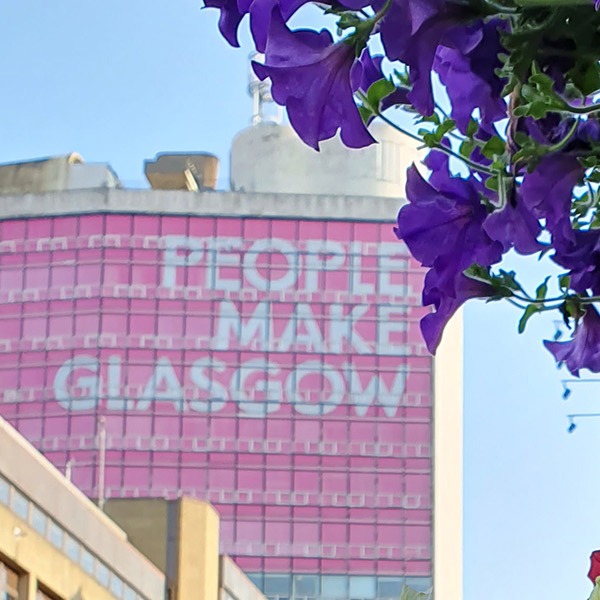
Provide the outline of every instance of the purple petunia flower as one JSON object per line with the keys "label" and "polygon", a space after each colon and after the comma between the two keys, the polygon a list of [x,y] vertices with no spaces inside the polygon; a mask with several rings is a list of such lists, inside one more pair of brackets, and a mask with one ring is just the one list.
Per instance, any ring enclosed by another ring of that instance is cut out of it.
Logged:
{"label": "purple petunia flower", "polygon": [[372,57],[368,48],[365,48],[362,52],[360,58],[354,64],[351,71],[351,81],[353,90],[359,90],[366,93],[372,84],[384,78],[381,66],[383,60],[383,56],[376,56]]}
{"label": "purple petunia flower", "polygon": [[475,263],[488,267],[501,259],[502,245],[494,241],[481,229],[487,214],[486,208],[480,202],[477,184],[470,180],[444,174],[441,170],[436,172],[435,184],[425,181],[414,165],[408,168],[406,190],[409,203],[401,208],[398,215],[397,226],[394,230],[398,238],[404,240],[413,255],[423,266],[431,267],[439,259],[443,257],[448,258],[448,268],[454,272],[461,272]]}
{"label": "purple petunia flower", "polygon": [[239,25],[244,15],[238,8],[237,0],[204,0],[205,7],[212,8],[219,8],[220,14],[218,26],[222,36],[226,39],[231,46],[239,47],[237,32]]}
{"label": "purple petunia flower", "polygon": [[600,316],[595,308],[589,305],[584,316],[577,324],[571,340],[566,342],[544,341],[544,345],[554,356],[557,362],[564,363],[573,376],[579,377],[579,370],[585,368],[595,373],[600,372]]}
{"label": "purple petunia flower", "polygon": [[600,230],[593,229],[586,231],[577,230],[573,232],[573,240],[558,239],[554,241],[555,254],[550,258],[557,264],[569,270],[570,282],[570,288],[577,292],[584,294],[590,289],[594,295],[600,294]]}
{"label": "purple petunia flower", "polygon": [[[368,48],[365,48],[361,54],[360,59],[355,62],[351,70],[351,83],[353,92],[360,91],[366,94],[371,86],[385,77],[381,68],[383,57],[379,55],[372,57]],[[408,96],[409,90],[404,88],[397,88],[390,94],[381,100],[380,110],[384,111],[390,107],[402,104],[409,104]]]}
{"label": "purple petunia flower", "polygon": [[270,28],[271,17],[274,9],[279,8],[280,14],[286,23],[291,17],[300,7],[309,2],[309,0],[238,0],[238,6],[243,13],[249,13],[250,17],[250,27],[256,48],[260,53],[264,53]]}
{"label": "purple petunia flower", "polygon": [[[398,238],[406,243],[412,255],[424,266],[431,268],[427,275],[422,301],[426,305],[433,304],[436,309],[436,316],[423,322],[422,329],[429,350],[434,351],[439,341],[437,335],[453,312],[477,289],[463,281],[463,271],[476,263],[483,266],[490,266],[502,258],[502,245],[489,237],[482,227],[488,211],[480,202],[478,189],[480,185],[472,180],[453,177],[443,168],[436,170],[432,181],[426,182],[413,165],[408,171],[406,190],[409,203],[402,207],[398,215],[397,226],[394,230]],[[437,155],[429,160],[442,161]],[[426,322],[434,325],[425,326]]]}
{"label": "purple petunia flower", "polygon": [[431,269],[426,275],[423,292],[423,305],[433,305],[435,312],[428,314],[421,319],[420,326],[423,337],[430,353],[434,354],[441,340],[444,327],[460,306],[470,299],[494,296],[495,290],[491,285],[467,277],[460,272],[454,279],[451,293],[443,286],[439,286],[435,269]]}
{"label": "purple petunia flower", "polygon": [[354,46],[343,42],[334,44],[330,33],[324,30],[319,33],[309,30],[289,31],[278,9],[274,9],[271,18],[264,64],[253,63],[254,71],[261,80],[270,77],[272,84],[272,96],[277,103],[286,106],[290,122],[304,142],[318,150],[319,142],[331,138],[340,130],[341,139],[346,146],[360,148],[375,142],[363,123],[353,97],[350,73],[355,60]]}
{"label": "purple petunia flower", "polygon": [[380,26],[381,40],[388,58],[401,61],[410,67],[410,75],[413,88],[409,95],[409,99],[418,111],[426,115],[432,114],[434,107],[431,78],[431,72],[438,47],[442,45],[455,49],[462,54],[472,51],[481,40],[481,36],[467,35],[469,22],[475,20],[476,15],[467,5],[439,0],[392,0],[392,3]]}
{"label": "purple petunia flower", "polygon": [[[527,134],[539,144],[551,146],[560,142],[568,135],[575,121],[573,117],[564,118],[560,113],[551,113],[541,119],[535,119],[528,117],[519,120],[518,130]],[[592,145],[600,142],[600,125],[595,117],[591,117],[585,120],[579,119],[576,126],[576,130],[562,149],[562,153],[568,154],[581,153],[589,150]]]}
{"label": "purple petunia flower", "polygon": [[494,72],[503,65],[497,56],[501,49],[499,28],[504,27],[505,21],[493,19],[485,23],[481,21],[469,27],[464,27],[464,36],[471,39],[469,46],[473,47],[464,53],[455,48],[444,46],[438,47],[433,65],[434,70],[439,74],[441,82],[445,85],[452,107],[451,115],[461,132],[466,133],[474,108],[480,108],[481,121],[484,126],[506,117],[506,104],[501,94],[504,83]]}
{"label": "purple petunia flower", "polygon": [[545,247],[537,241],[542,229],[539,221],[524,204],[517,193],[514,197],[509,199],[501,210],[497,210],[490,214],[484,222],[483,227],[490,238],[501,243],[505,253],[513,247],[519,254],[526,255],[541,251]]}
{"label": "purple petunia flower", "polygon": [[273,8],[278,7],[283,18],[287,22],[300,7],[309,2],[309,0],[204,0],[205,7],[220,9],[219,28],[224,38],[234,47],[239,47],[237,33],[241,20],[246,14],[250,14],[250,26],[256,49],[263,54],[265,50]]}
{"label": "purple petunia flower", "polygon": [[532,173],[526,173],[520,187],[521,197],[526,207],[537,219],[546,219],[546,229],[552,234],[553,244],[558,240],[574,241],[574,235],[570,219],[570,213],[573,187],[579,182],[583,175],[585,170],[574,156],[561,153],[556,153],[543,157]]}

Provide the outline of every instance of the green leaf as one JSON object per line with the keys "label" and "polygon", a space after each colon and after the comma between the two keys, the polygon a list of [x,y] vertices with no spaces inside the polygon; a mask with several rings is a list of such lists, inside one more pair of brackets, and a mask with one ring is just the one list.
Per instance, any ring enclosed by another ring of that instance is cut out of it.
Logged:
{"label": "green leaf", "polygon": [[520,131],[516,131],[513,135],[513,138],[516,143],[521,147],[522,147],[532,142],[531,138],[524,133]]}
{"label": "green leaf", "polygon": [[514,116],[519,117],[526,116],[529,112],[529,106],[530,105],[526,104],[524,105],[520,105],[514,108],[513,112]]}
{"label": "green leaf", "polygon": [[493,191],[498,191],[499,187],[499,182],[498,177],[494,176],[492,176],[485,180],[485,187]]}
{"label": "green leaf", "polygon": [[358,108],[360,114],[363,122],[366,126],[368,124],[370,120],[374,117],[374,115],[373,111],[369,108],[363,105],[359,105]]}
{"label": "green leaf", "polygon": [[569,311],[568,303],[566,301],[560,305],[558,310],[559,310],[563,318],[563,321],[565,325],[568,329],[571,329],[570,321],[571,315]]}
{"label": "green leaf", "polygon": [[592,168],[597,166],[598,164],[598,157],[594,156],[589,156],[585,157],[578,157],[578,160],[583,167],[588,168]]}
{"label": "green leaf", "polygon": [[384,78],[373,83],[369,88],[366,95],[368,102],[374,111],[378,111],[382,100],[396,90],[395,85],[390,81]]}
{"label": "green leaf", "polygon": [[398,80],[402,87],[411,87],[411,83],[409,74],[407,70],[401,71],[394,69],[393,74]]}
{"label": "green leaf", "polygon": [[433,112],[430,116],[426,116],[422,117],[422,121],[425,122],[431,122],[439,126],[441,123],[440,119],[437,113]]}
{"label": "green leaf", "polygon": [[472,279],[480,281],[491,284],[492,278],[488,268],[482,266],[476,263],[473,264],[473,265],[464,271],[464,275]]}
{"label": "green leaf", "polygon": [[475,147],[475,146],[474,142],[468,140],[464,140],[466,141],[462,142],[459,148],[459,153],[464,157],[468,159],[471,155]]}
{"label": "green leaf", "polygon": [[542,101],[535,101],[529,105],[529,109],[528,114],[535,119],[540,119],[545,118],[547,114],[552,107],[546,103]]}
{"label": "green leaf", "polygon": [[455,128],[456,124],[455,120],[450,119],[446,119],[442,124],[438,126],[434,134],[437,142],[441,142],[444,137],[446,133]]}
{"label": "green leaf", "polygon": [[573,82],[584,96],[590,95],[600,89],[600,69],[597,63],[588,61],[579,60],[576,63],[574,68],[569,71],[568,75],[572,78]]}
{"label": "green leaf", "polygon": [[546,75],[539,72],[530,76],[529,81],[535,84],[537,91],[545,95],[551,96],[555,94],[553,89],[554,83],[553,79]]}
{"label": "green leaf", "polygon": [[547,284],[550,277],[546,277],[544,281],[536,290],[536,299],[541,301],[545,300],[547,293],[548,289],[548,285]]}
{"label": "green leaf", "polygon": [[494,136],[486,142],[482,149],[482,152],[487,158],[492,159],[496,155],[502,155],[505,151],[505,142],[498,136]]}
{"label": "green leaf", "polygon": [[399,600],[429,600],[430,594],[423,592],[419,592],[408,586],[404,584]]}
{"label": "green leaf", "polygon": [[568,290],[570,287],[570,281],[571,279],[569,275],[565,274],[565,275],[560,276],[558,280],[559,282],[559,286],[561,290]]}
{"label": "green leaf", "polygon": [[424,133],[422,135],[424,143],[429,147],[432,148],[436,147],[438,144],[435,134],[431,133]]}
{"label": "green leaf", "polygon": [[516,280],[516,272],[514,271],[507,272],[503,270],[500,270],[498,275],[493,278],[498,282],[498,284],[513,291],[518,291],[521,289],[519,285]]}
{"label": "green leaf", "polygon": [[355,13],[351,12],[342,13],[338,22],[337,26],[340,30],[344,30],[350,28],[354,28],[360,25],[362,21]]}
{"label": "green leaf", "polygon": [[529,304],[525,310],[524,313],[519,321],[518,326],[518,331],[520,335],[525,331],[526,325],[531,316],[536,313],[540,310],[538,306],[534,304]]}
{"label": "green leaf", "polygon": [[467,127],[467,135],[468,137],[472,137],[478,132],[479,128],[479,126],[477,122],[473,119],[471,119]]}

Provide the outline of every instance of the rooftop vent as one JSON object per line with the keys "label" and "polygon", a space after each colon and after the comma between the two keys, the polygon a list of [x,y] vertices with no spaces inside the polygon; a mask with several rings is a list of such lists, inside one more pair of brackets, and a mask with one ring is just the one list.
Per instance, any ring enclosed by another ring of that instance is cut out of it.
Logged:
{"label": "rooftop vent", "polygon": [[196,191],[210,189],[215,189],[217,180],[218,166],[218,158],[212,154],[204,153],[162,153],[157,155],[154,161],[145,161],[144,169],[146,177],[153,189],[164,190],[181,190]]}

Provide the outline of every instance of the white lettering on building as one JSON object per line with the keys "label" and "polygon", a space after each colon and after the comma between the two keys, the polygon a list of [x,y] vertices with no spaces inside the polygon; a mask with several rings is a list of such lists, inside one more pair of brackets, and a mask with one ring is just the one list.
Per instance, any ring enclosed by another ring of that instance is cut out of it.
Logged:
{"label": "white lettering on building", "polygon": [[[403,367],[399,368],[390,387],[386,383],[381,374],[373,376],[364,386],[357,373],[345,368],[336,368],[316,360],[307,360],[288,370],[263,358],[250,359],[242,363],[238,369],[228,368],[225,362],[205,357],[197,360],[179,376],[167,357],[159,358],[151,376],[146,382],[139,398],[122,400],[123,382],[116,379],[121,373],[121,359],[117,354],[109,357],[105,388],[97,359],[85,354],[68,360],[58,369],[54,381],[55,398],[64,409],[74,411],[94,410],[105,390],[108,401],[106,405],[108,410],[144,411],[151,410],[154,403],[168,402],[178,411],[189,409],[202,413],[214,413],[223,410],[228,402],[236,403],[241,414],[251,417],[263,417],[279,411],[283,402],[289,402],[296,412],[305,415],[328,415],[344,402],[352,405],[357,416],[365,416],[369,408],[378,402],[388,417],[394,417],[402,403],[406,374]],[[184,398],[184,386],[180,378],[191,380]],[[137,372],[133,365],[129,370],[129,381]],[[74,377],[81,370],[93,373]]]}

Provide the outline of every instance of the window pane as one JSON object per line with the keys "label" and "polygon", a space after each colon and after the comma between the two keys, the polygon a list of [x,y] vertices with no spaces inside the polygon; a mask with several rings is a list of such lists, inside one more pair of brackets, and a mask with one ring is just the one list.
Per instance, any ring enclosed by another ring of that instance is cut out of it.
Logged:
{"label": "window pane", "polygon": [[124,592],[124,600],[134,600],[136,599],[136,595],[135,591],[131,588],[129,586],[125,585]]}
{"label": "window pane", "polygon": [[262,591],[263,591],[263,574],[261,573],[250,573],[246,575],[248,576],[248,577],[252,582],[252,583]]}
{"label": "window pane", "polygon": [[317,576],[313,575],[294,575],[294,596],[318,596],[318,585],[319,581]]}
{"label": "window pane", "polygon": [[51,520],[50,522],[48,534],[48,538],[53,545],[60,549],[62,548],[63,542],[63,537],[64,533],[61,527]]}
{"label": "window pane", "polygon": [[81,566],[88,574],[93,575],[94,573],[94,557],[86,550],[82,548],[81,553]]}
{"label": "window pane", "polygon": [[11,506],[14,512],[20,517],[25,520],[27,520],[28,510],[28,502],[26,498],[15,489],[13,487]]}
{"label": "window pane", "polygon": [[403,585],[402,578],[392,577],[378,577],[378,592],[377,594],[378,598],[397,598],[400,596]]}
{"label": "window pane", "polygon": [[322,576],[322,596],[326,598],[346,598],[348,594],[348,580],[347,576]]}
{"label": "window pane", "polygon": [[33,528],[39,533],[44,537],[46,532],[47,519],[44,513],[34,506],[32,506],[30,516],[30,521]]}
{"label": "window pane", "polygon": [[102,563],[98,561],[97,566],[96,574],[96,578],[99,583],[105,587],[108,587],[109,583],[109,571],[107,567]]}
{"label": "window pane", "polygon": [[350,583],[349,587],[350,591],[350,597],[360,599],[371,599],[376,597],[376,584],[375,577],[369,576],[350,576]]}
{"label": "window pane", "polygon": [[3,584],[4,589],[4,600],[16,600],[18,596],[19,575],[4,563],[0,562],[0,580]]}
{"label": "window pane", "polygon": [[406,579],[406,584],[416,590],[422,592],[426,592],[430,590],[432,586],[431,580],[429,578],[415,577],[411,577]]}
{"label": "window pane", "polygon": [[3,504],[8,505],[9,501],[9,489],[10,491],[9,485],[4,479],[0,478],[0,500]]}
{"label": "window pane", "polygon": [[78,543],[74,539],[67,535],[65,541],[65,550],[68,557],[75,562],[79,562],[79,555],[80,547]]}
{"label": "window pane", "polygon": [[265,588],[264,593],[267,595],[289,596],[290,593],[291,575],[264,575],[264,582]]}
{"label": "window pane", "polygon": [[122,597],[123,591],[123,582],[118,576],[113,573],[111,577],[110,589],[113,594],[117,597]]}

